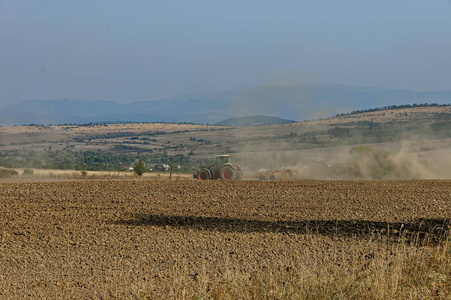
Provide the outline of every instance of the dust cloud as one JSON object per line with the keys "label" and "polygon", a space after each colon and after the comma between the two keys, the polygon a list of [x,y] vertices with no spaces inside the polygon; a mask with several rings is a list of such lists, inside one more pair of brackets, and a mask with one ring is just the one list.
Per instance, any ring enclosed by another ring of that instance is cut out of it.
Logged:
{"label": "dust cloud", "polygon": [[261,115],[270,116],[299,121],[330,117],[338,112],[349,111],[351,107],[337,107],[339,103],[324,103],[318,104],[316,86],[321,82],[327,82],[327,80],[321,76],[310,71],[297,72],[285,70],[279,70],[274,74],[270,74],[266,81],[257,85],[245,88],[238,88],[235,94],[230,99],[229,108],[229,112],[237,117],[257,116]]}
{"label": "dust cloud", "polygon": [[270,171],[275,171],[276,179],[297,180],[319,180],[388,179],[451,179],[451,141],[424,140],[420,141],[410,140],[404,140],[397,143],[349,146],[342,146],[312,149],[279,151],[269,150],[273,145],[269,143],[261,143],[259,152],[246,152],[246,149],[237,155],[237,158],[244,168],[245,172],[249,178],[258,178],[259,174]]}

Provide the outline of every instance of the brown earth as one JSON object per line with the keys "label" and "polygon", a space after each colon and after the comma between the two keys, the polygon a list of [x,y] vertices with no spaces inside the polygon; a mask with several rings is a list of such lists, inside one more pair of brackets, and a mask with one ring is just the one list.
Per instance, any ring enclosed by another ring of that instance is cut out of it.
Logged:
{"label": "brown earth", "polygon": [[[272,276],[295,269],[305,277],[311,278],[338,268],[348,275],[355,266],[363,266],[380,253],[389,253],[387,241],[394,247],[402,238],[406,241],[428,236],[432,244],[448,228],[451,217],[451,181],[285,181],[263,182],[249,181],[233,182],[213,181],[203,182],[187,180],[175,181],[134,180],[130,181],[82,181],[31,183],[0,183],[0,266],[0,299],[51,298],[77,299],[88,298],[144,298],[165,295],[169,298],[189,298],[181,289],[178,297],[171,294],[181,280],[196,281],[198,277],[208,276],[213,282],[225,273],[247,276],[254,274],[268,274]],[[446,283],[451,281],[445,278],[445,290],[440,286],[436,287],[446,298]]]}

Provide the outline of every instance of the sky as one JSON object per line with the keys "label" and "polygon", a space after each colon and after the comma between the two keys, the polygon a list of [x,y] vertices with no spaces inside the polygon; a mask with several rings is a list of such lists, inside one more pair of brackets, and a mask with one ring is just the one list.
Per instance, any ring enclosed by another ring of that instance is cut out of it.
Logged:
{"label": "sky", "polygon": [[272,83],[285,83],[320,82],[417,90],[451,90],[451,0],[385,0],[373,1],[351,0],[288,0],[272,1],[150,0],[0,0],[0,107],[32,99],[63,99],[108,100],[123,103],[135,101],[164,99],[184,94],[199,93],[217,93],[238,87]]}

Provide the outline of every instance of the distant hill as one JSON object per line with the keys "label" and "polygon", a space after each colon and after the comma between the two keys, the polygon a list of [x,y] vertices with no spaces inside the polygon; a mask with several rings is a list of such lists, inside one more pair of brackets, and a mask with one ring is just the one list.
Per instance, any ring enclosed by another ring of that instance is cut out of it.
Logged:
{"label": "distant hill", "polygon": [[224,126],[249,127],[253,126],[266,125],[273,125],[291,123],[296,122],[292,120],[281,119],[281,118],[266,116],[248,116],[250,117],[232,118],[228,119],[217,123],[213,125]]}
{"label": "distant hill", "polygon": [[181,122],[207,124],[214,124],[227,119],[258,115],[262,116],[269,115],[282,119],[299,121],[310,119],[326,118],[341,113],[377,107],[406,104],[423,103],[431,103],[446,104],[451,103],[451,91],[435,92],[417,92],[409,90],[399,90],[369,87],[357,87],[329,84],[300,84],[298,85],[264,85],[238,88],[216,94],[206,94],[184,95],[169,99],[150,101],[142,101],[125,104],[120,104],[110,101],[84,101],[67,99],[49,100],[33,100],[6,107],[0,109],[0,125],[46,124],[121,122]]}
{"label": "distant hill", "polygon": [[338,114],[334,117],[323,119],[314,120],[302,122],[305,126],[319,124],[328,125],[365,125],[389,123],[394,124],[421,124],[422,126],[426,126],[435,123],[451,124],[451,105],[428,105],[422,104],[420,105],[404,105],[378,108],[356,111],[345,114]]}

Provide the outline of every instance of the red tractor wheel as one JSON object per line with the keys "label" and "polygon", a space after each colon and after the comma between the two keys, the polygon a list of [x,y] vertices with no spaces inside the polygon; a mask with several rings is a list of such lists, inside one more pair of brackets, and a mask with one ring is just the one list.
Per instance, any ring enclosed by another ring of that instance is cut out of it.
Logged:
{"label": "red tractor wheel", "polygon": [[199,173],[198,178],[200,180],[208,180],[210,179],[210,175],[209,174],[206,170],[203,170]]}
{"label": "red tractor wheel", "polygon": [[220,178],[223,180],[235,180],[236,178],[236,171],[229,166],[225,166],[221,168],[220,173]]}

